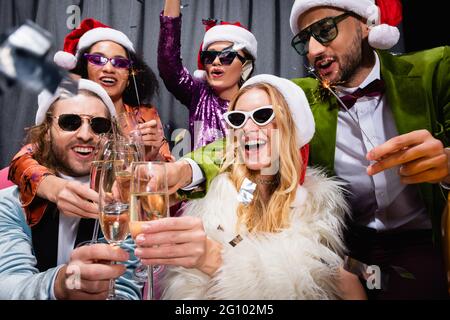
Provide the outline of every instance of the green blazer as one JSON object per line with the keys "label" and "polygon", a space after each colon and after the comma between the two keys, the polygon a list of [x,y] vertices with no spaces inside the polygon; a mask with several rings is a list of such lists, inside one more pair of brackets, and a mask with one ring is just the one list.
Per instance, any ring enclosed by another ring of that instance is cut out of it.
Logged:
{"label": "green blazer", "polygon": [[[450,47],[440,47],[434,49],[403,55],[395,55],[382,51],[378,52],[381,64],[381,74],[386,86],[386,94],[399,134],[407,133],[415,130],[426,129],[442,142],[447,148],[450,140]],[[334,175],[334,163],[338,112],[339,108],[336,99],[332,97],[321,99],[318,94],[318,81],[311,78],[301,78],[292,80],[303,89],[309,101],[316,122],[316,132],[310,144],[311,148],[310,165],[325,167],[330,174]],[[206,175],[206,183],[203,189],[189,195],[190,198],[202,196],[208,188],[211,181],[218,173],[223,154],[225,144],[224,140],[219,140],[188,155],[198,163]],[[445,198],[438,184],[433,185],[426,183],[420,185],[421,194],[431,218],[435,231],[439,232],[440,219],[445,203]]]}

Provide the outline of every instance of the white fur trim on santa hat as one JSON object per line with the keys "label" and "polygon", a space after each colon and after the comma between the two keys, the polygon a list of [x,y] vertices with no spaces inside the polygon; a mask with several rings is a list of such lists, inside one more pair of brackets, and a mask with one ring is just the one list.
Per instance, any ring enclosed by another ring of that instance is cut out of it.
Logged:
{"label": "white fur trim on santa hat", "polygon": [[[46,113],[47,113],[50,107],[61,95],[64,91],[59,87],[53,95],[47,89],[41,92],[38,97],[38,108],[35,121],[36,125],[39,125],[43,123],[46,117]],[[95,93],[100,98],[107,108],[109,112],[111,117],[115,116],[116,112],[115,107],[111,99],[105,90],[98,84],[92,81],[84,79],[80,79],[78,82],[78,90],[86,90]]]}
{"label": "white fur trim on santa hat", "polygon": [[215,42],[224,41],[228,41],[240,46],[246,50],[256,61],[257,57],[257,41],[254,35],[249,31],[245,28],[233,25],[216,25],[207,31],[205,34],[202,47],[202,50],[206,50],[209,46]]}
{"label": "white fur trim on santa hat", "polygon": [[380,11],[374,0],[296,0],[291,10],[290,23],[291,29],[294,35],[299,34],[298,20],[301,15],[312,8],[326,6],[334,7],[353,12],[362,17],[367,19],[367,25],[372,26],[369,35],[369,44],[376,49],[390,49],[398,42],[400,35],[398,29],[395,27],[386,25],[386,27],[379,26],[380,16]]}
{"label": "white fur trim on santa hat", "polygon": [[294,35],[299,34],[298,21],[299,17],[304,13],[309,10],[313,8],[323,6],[327,6],[339,8],[347,11],[351,11],[363,17],[368,18],[374,18],[378,23],[379,17],[379,11],[373,0],[296,0],[293,6],[291,11],[290,22],[291,29]]}
{"label": "white fur trim on santa hat", "polygon": [[134,53],[135,51],[134,47],[132,43],[128,37],[122,32],[111,28],[95,28],[85,33],[80,39],[77,48],[78,52],[83,49],[89,47],[97,42],[102,41],[107,41],[107,40],[115,42],[123,46]]}
{"label": "white fur trim on santa hat", "polygon": [[255,84],[262,83],[267,83],[278,89],[285,99],[290,109],[294,121],[296,125],[297,143],[298,147],[300,148],[310,142],[315,132],[315,121],[305,94],[301,88],[289,80],[271,75],[265,74],[261,74],[251,78],[243,84],[242,88]]}

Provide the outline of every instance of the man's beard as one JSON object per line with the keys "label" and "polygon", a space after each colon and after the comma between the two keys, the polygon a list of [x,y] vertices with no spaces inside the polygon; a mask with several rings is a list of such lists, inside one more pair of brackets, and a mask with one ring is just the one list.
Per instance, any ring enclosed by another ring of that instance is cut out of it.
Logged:
{"label": "man's beard", "polygon": [[64,148],[68,147],[70,145],[66,145],[63,147],[58,146],[54,141],[52,134],[50,132],[51,139],[50,144],[51,142],[51,147],[49,157],[50,161],[53,165],[56,170],[61,173],[73,177],[80,177],[85,176],[90,174],[90,166],[87,166],[87,169],[83,169],[79,170],[71,166],[68,158],[69,156]]}
{"label": "man's beard", "polygon": [[358,28],[353,40],[347,51],[343,55],[343,56],[339,58],[341,63],[341,68],[340,73],[336,82],[339,83],[345,83],[349,81],[355,75],[356,71],[360,66],[362,62],[362,31]]}

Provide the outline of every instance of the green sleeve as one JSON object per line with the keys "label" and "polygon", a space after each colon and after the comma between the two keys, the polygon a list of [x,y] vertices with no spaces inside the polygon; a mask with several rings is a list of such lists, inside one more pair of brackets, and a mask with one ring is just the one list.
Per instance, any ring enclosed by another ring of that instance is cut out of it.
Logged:
{"label": "green sleeve", "polygon": [[205,176],[205,181],[202,185],[195,189],[191,191],[187,191],[179,190],[178,195],[184,200],[200,198],[204,197],[208,191],[211,183],[214,178],[219,174],[221,166],[225,158],[225,153],[226,139],[222,139],[214,142],[196,150],[186,155],[185,158],[189,158],[195,161],[199,166],[203,172]]}
{"label": "green sleeve", "polygon": [[436,100],[434,105],[438,106],[441,110],[443,118],[443,133],[442,141],[447,148],[450,144],[450,47],[446,46],[444,49],[442,58],[440,62],[437,67],[435,75],[435,85],[436,91],[433,95]]}

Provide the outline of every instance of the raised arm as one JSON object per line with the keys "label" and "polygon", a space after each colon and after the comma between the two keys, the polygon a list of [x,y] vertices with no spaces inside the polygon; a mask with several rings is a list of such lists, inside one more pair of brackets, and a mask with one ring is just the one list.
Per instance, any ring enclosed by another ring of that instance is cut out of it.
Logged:
{"label": "raised arm", "polygon": [[165,1],[164,12],[164,16],[173,17],[179,17],[180,15],[180,11],[181,1],[179,0],[167,0]]}
{"label": "raised arm", "polygon": [[181,50],[181,28],[180,1],[176,0],[167,0],[165,3],[165,10],[160,16],[160,31],[158,51],[158,68],[160,77],[163,79],[166,87],[181,103],[190,108],[192,101],[195,97],[201,83],[193,78],[187,69],[182,65]]}

